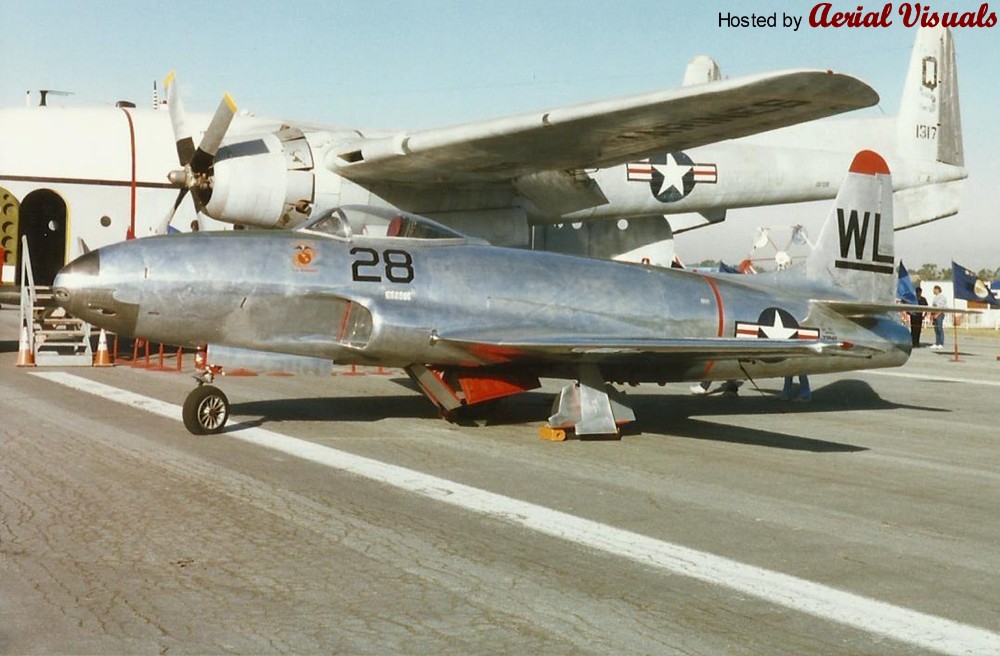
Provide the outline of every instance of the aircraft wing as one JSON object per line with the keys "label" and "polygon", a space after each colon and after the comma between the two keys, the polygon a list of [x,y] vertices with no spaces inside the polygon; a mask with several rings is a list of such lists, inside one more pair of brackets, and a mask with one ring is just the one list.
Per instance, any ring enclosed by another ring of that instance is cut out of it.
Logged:
{"label": "aircraft wing", "polygon": [[377,138],[365,138],[330,153],[325,164],[339,174],[357,181],[416,183],[451,183],[501,181],[541,172],[607,167],[665,152],[670,152],[762,132],[874,105],[880,97],[869,85],[853,77],[828,71],[794,70],[714,82],[437,129],[399,133]]}
{"label": "aircraft wing", "polygon": [[438,336],[437,342],[460,348],[482,362],[496,363],[538,358],[549,360],[602,363],[633,361],[636,357],[659,356],[673,356],[689,360],[745,360],[771,358],[781,359],[819,355],[869,357],[879,351],[842,342],[814,340],[710,338],[677,338],[667,339],[590,337],[575,335],[564,336],[550,335],[535,337],[506,338],[501,334],[485,333],[447,336]]}

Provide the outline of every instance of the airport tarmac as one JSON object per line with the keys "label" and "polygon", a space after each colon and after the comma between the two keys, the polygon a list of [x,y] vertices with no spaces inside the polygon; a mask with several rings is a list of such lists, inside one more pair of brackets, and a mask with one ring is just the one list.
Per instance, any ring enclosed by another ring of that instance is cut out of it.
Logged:
{"label": "airport tarmac", "polygon": [[504,402],[495,420],[484,426],[447,425],[399,376],[225,377],[219,383],[233,404],[229,431],[219,436],[193,437],[181,425],[179,406],[194,383],[187,375],[130,368],[16,369],[16,311],[5,306],[0,313],[0,653],[501,653],[844,654],[1000,653],[1000,435],[996,434],[1000,339],[960,336],[962,360],[923,348],[901,369],[813,377],[812,404],[775,401],[780,380],[760,381],[764,394],[745,384],[738,399],[690,396],[687,384],[630,388],[640,430],[617,441],[546,442],[537,437],[552,397],[537,392]]}

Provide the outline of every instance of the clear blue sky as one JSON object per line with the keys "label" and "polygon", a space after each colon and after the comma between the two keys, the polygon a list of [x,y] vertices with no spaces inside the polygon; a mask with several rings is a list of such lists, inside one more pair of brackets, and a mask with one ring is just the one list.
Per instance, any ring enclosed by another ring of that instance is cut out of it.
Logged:
{"label": "clear blue sky", "polygon": [[[372,128],[420,128],[438,126],[678,85],[687,61],[696,54],[713,55],[727,77],[797,66],[830,68],[860,76],[880,91],[882,104],[868,113],[895,113],[914,34],[897,19],[891,29],[811,29],[804,18],[801,29],[719,27],[719,13],[806,16],[815,2],[548,1],[342,0],[276,2],[239,1],[104,2],[100,3],[0,0],[0,23],[4,28],[0,106],[23,104],[26,89],[64,89],[78,94],[66,104],[111,102],[123,98],[150,103],[152,83],[174,68],[180,78],[188,110],[213,110],[224,90],[232,93],[241,107],[262,115],[336,125]],[[964,28],[955,31],[967,164],[970,171],[960,216],[897,234],[897,253],[913,268],[926,261],[944,265],[953,258],[974,269],[1000,266],[1000,222],[993,209],[993,186],[1000,173],[995,157],[1000,141],[996,133],[998,28]],[[822,221],[826,205],[800,205],[791,210],[748,210],[733,213],[727,224],[679,236],[678,249],[687,261],[719,257],[738,259],[746,253],[754,227],[764,224]],[[942,8],[976,11],[980,0],[953,0],[931,3]],[[834,2],[836,10],[853,10],[858,2]],[[865,9],[881,10],[881,2],[865,4]]]}

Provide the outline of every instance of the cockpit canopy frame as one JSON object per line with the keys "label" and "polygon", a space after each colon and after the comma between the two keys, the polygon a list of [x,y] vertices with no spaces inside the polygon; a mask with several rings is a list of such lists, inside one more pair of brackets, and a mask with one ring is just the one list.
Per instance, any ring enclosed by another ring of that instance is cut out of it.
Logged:
{"label": "cockpit canopy frame", "polygon": [[315,218],[298,227],[295,231],[350,241],[360,237],[377,238],[435,240],[468,240],[465,235],[425,217],[391,208],[376,207],[363,205],[344,205],[323,212]]}

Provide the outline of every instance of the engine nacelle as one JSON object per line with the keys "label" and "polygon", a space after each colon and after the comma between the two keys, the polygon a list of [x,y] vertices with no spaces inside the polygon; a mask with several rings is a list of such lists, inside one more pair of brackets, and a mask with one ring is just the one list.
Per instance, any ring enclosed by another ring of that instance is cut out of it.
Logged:
{"label": "engine nacelle", "polygon": [[304,221],[311,214],[316,198],[314,160],[309,140],[299,129],[285,128],[278,131],[227,144],[219,149],[214,162],[212,192],[206,207],[207,214],[220,221],[257,227],[292,227]]}

